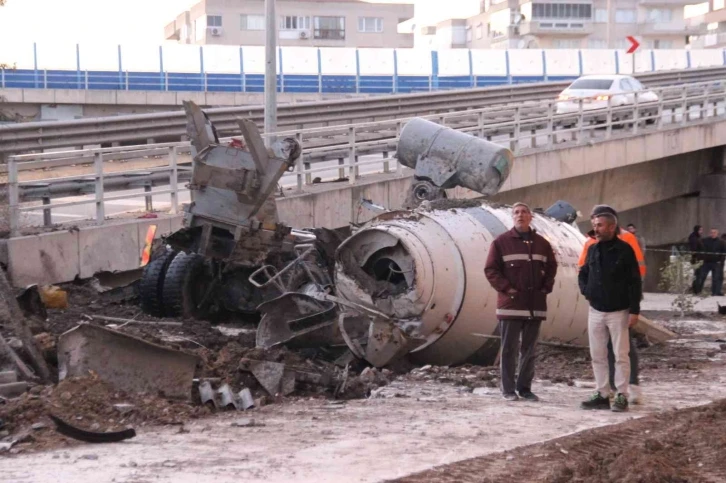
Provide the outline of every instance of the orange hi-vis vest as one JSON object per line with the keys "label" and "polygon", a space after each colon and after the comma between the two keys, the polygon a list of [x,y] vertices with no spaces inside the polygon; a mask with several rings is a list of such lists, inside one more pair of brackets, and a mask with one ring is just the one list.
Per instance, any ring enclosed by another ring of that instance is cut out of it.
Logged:
{"label": "orange hi-vis vest", "polygon": [[[644,278],[646,274],[646,267],[644,257],[639,245],[637,238],[631,233],[618,228],[618,237],[629,244],[634,251],[639,267],[641,278]],[[578,271],[585,263],[589,247],[597,242],[597,240],[592,232],[587,234],[587,239],[579,258],[578,265]]]}

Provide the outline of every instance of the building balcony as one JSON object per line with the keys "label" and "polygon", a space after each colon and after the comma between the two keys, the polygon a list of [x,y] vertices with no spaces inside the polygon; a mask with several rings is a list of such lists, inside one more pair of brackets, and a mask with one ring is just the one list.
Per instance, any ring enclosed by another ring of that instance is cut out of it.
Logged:
{"label": "building balcony", "polygon": [[696,39],[690,44],[691,49],[711,49],[722,48],[726,47],[726,32],[720,32],[716,33],[710,33],[700,36]]}
{"label": "building balcony", "polygon": [[541,20],[524,22],[519,25],[519,35],[546,35],[550,34],[560,36],[586,36],[594,33],[594,26],[591,21],[571,20],[563,20],[557,19],[549,20],[543,19]]}
{"label": "building balcony", "polygon": [[164,36],[165,40],[180,40],[180,30],[176,28],[176,22],[172,21],[164,27]]}
{"label": "building balcony", "polygon": [[673,35],[677,35],[681,36],[686,35],[697,35],[705,32],[705,25],[691,25],[683,21],[681,22],[659,23],[649,23],[639,24],[638,29],[639,35],[651,37],[656,36]]}
{"label": "building balcony", "polygon": [[708,24],[711,23],[717,23],[726,22],[726,8],[722,9],[711,11],[704,14],[704,23]]}

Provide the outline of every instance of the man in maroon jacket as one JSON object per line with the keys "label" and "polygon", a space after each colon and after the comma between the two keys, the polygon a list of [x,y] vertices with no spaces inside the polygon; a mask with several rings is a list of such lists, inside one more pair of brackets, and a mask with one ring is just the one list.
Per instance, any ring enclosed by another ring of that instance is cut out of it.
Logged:
{"label": "man in maroon jacket", "polygon": [[[499,320],[502,346],[501,359],[501,388],[504,398],[511,401],[518,400],[517,392],[524,399],[534,401],[539,399],[531,392],[531,384],[534,376],[535,351],[541,323],[547,316],[547,296],[553,289],[557,268],[557,263],[550,243],[530,227],[532,216],[531,209],[525,204],[520,202],[512,205],[514,228],[496,238],[489,251],[485,268],[486,277],[498,293],[497,316]],[[515,379],[516,359],[518,348],[520,353],[519,368],[515,392]]]}

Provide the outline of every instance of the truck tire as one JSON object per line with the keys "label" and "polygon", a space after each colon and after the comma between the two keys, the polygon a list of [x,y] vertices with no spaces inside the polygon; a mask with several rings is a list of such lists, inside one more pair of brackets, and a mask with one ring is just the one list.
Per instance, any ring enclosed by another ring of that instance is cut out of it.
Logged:
{"label": "truck tire", "polygon": [[139,294],[142,311],[154,317],[162,317],[165,315],[163,299],[163,286],[166,273],[172,261],[178,252],[168,249],[158,257],[149,262],[144,269],[139,285]]}
{"label": "truck tire", "polygon": [[211,281],[205,259],[196,253],[187,254],[182,252],[175,257],[167,270],[163,285],[163,299],[167,316],[181,316],[185,318],[204,318],[207,314],[210,303],[205,303],[205,307],[197,307],[205,293],[206,289]]}

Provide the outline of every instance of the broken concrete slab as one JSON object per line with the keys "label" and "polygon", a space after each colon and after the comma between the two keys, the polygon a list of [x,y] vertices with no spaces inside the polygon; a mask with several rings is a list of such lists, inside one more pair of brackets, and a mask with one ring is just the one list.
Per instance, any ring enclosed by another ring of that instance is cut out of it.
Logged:
{"label": "broken concrete slab", "polygon": [[295,373],[286,369],[284,364],[272,362],[246,359],[242,359],[240,363],[240,369],[252,373],[265,390],[272,396],[279,394],[288,395],[295,391]]}
{"label": "broken concrete slab", "polygon": [[633,328],[634,331],[644,335],[653,343],[662,343],[674,339],[678,336],[676,333],[655,324],[640,314],[638,321]]}
{"label": "broken concrete slab", "polygon": [[0,396],[8,399],[17,397],[23,394],[27,391],[28,387],[27,382],[14,382],[10,383],[0,384]]}
{"label": "broken concrete slab", "polygon": [[4,372],[0,372],[0,384],[4,384],[17,382],[17,374],[13,371],[2,371]]}
{"label": "broken concrete slab", "polygon": [[130,392],[145,392],[164,395],[169,398],[191,400],[194,373],[198,357],[151,343],[117,331],[87,324],[82,324],[61,335],[58,343],[59,379],[84,376],[93,371],[103,380],[123,390]]}

